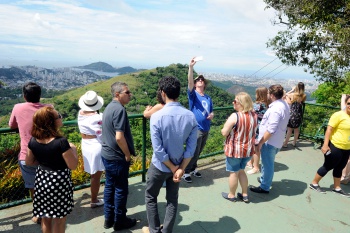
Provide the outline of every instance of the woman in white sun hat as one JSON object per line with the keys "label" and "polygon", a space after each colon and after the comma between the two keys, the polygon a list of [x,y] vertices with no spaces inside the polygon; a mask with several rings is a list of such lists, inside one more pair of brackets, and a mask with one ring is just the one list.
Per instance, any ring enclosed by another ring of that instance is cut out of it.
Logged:
{"label": "woman in white sun hat", "polygon": [[100,179],[103,172],[105,168],[102,162],[101,155],[101,151],[102,147],[101,143],[102,131],[102,114],[99,113],[99,109],[103,106],[104,102],[103,98],[99,96],[93,91],[87,91],[84,95],[80,97],[79,104],[80,110],[78,114],[78,124],[79,128],[82,138],[81,147],[83,156],[84,164],[84,168],[85,172],[91,174],[91,201],[90,205],[92,209],[93,208],[103,206],[105,200],[97,198],[100,186]]}

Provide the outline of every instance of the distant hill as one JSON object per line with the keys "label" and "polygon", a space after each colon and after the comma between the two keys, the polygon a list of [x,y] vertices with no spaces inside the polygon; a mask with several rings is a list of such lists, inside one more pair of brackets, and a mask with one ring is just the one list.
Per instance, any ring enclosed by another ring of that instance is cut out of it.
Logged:
{"label": "distant hill", "polygon": [[136,72],[141,70],[138,70],[129,66],[125,66],[127,67],[124,67],[116,69],[119,74],[124,74]]}
{"label": "distant hill", "polygon": [[108,64],[109,63],[101,62],[96,62],[88,65],[75,67],[81,69],[86,69],[90,70],[106,72],[111,73],[115,73],[124,74],[131,73],[139,71],[139,70],[136,69],[129,66],[119,68],[115,68]]}

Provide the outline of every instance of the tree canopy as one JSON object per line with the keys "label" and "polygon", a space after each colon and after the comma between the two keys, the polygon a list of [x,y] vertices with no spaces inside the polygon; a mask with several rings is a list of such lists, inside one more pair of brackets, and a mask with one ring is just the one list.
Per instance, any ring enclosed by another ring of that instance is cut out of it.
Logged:
{"label": "tree canopy", "polygon": [[350,73],[347,73],[344,78],[338,82],[326,82],[319,85],[318,88],[312,95],[316,100],[317,102],[318,103],[330,106],[340,106],[341,95],[344,94],[350,94]]}
{"label": "tree canopy", "polygon": [[284,25],[284,30],[279,31],[277,35],[268,41],[267,45],[275,50],[276,54],[283,63],[290,65],[304,66],[306,71],[311,72],[319,81],[338,81],[344,78],[344,74],[350,71],[350,0],[264,0],[268,8],[272,8],[276,10],[276,16],[273,24]]}

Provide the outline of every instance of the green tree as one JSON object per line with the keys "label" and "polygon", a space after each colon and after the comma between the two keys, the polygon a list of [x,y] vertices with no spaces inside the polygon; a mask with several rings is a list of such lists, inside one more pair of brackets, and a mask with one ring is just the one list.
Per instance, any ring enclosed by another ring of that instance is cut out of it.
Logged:
{"label": "green tree", "polygon": [[338,82],[326,82],[319,85],[317,90],[316,91],[312,93],[312,95],[316,100],[317,103],[332,106],[340,106],[340,101],[342,93],[343,94],[350,94],[350,73],[346,73],[348,74],[345,74],[344,78]]}
{"label": "green tree", "polygon": [[350,65],[350,45],[349,41],[350,35],[350,0],[264,0],[268,8],[272,8],[276,10],[276,16],[274,24],[284,25],[287,28],[278,32],[278,34],[267,43],[268,47],[272,47],[281,61],[288,65],[294,65],[303,66],[319,80],[324,81],[338,81],[343,78],[344,74],[349,71]]}

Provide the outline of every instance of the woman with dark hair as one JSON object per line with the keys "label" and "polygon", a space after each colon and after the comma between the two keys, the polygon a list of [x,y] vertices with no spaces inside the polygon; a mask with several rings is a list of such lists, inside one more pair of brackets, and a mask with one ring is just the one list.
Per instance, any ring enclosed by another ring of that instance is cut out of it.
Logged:
{"label": "woman with dark hair", "polygon": [[[254,110],[257,115],[258,121],[258,127],[264,115],[268,108],[269,103],[268,96],[268,89],[265,87],[260,87],[256,89],[256,100],[254,104],[253,103],[253,108]],[[260,160],[260,155],[254,154],[252,157],[251,161],[247,162],[247,167],[251,168],[251,170],[247,171],[247,174],[254,174],[260,172],[259,164]],[[256,135],[256,139],[258,138],[259,130],[259,128],[257,128]],[[257,144],[258,142],[259,141],[254,142]]]}
{"label": "woman with dark hair", "polygon": [[144,111],[143,114],[144,117],[148,119],[150,118],[152,114],[158,111],[164,107],[165,103],[161,96],[161,92],[158,88],[157,93],[157,98],[158,104],[154,105],[155,106],[148,105]]}
{"label": "woman with dark hair", "polygon": [[72,210],[74,205],[73,198],[73,186],[71,178],[71,170],[75,169],[78,163],[76,147],[68,142],[62,135],[59,129],[62,125],[62,116],[52,107],[47,106],[42,108],[35,112],[33,119],[33,126],[31,132],[32,137],[29,142],[28,147],[28,151],[25,162],[30,165],[37,164],[39,165],[36,172],[34,189],[35,193],[33,203],[33,216],[42,217],[42,230],[44,233],[51,232],[65,232],[66,217]]}
{"label": "woman with dark hair", "polygon": [[350,151],[350,145],[349,141],[350,137],[350,96],[346,96],[345,100],[346,108],[344,111],[342,110],[334,113],[331,117],[328,123],[327,129],[325,135],[324,142],[321,150],[324,155],[324,164],[318,169],[312,182],[309,187],[314,190],[321,193],[325,193],[325,191],[319,187],[319,182],[329,171],[333,169],[333,177],[334,183],[332,192],[339,194],[343,196],[350,197],[350,194],[346,193],[341,189],[340,184],[342,173],[342,171],[346,165],[349,159]]}
{"label": "woman with dark hair", "polygon": [[302,107],[304,103],[306,100],[306,94],[304,93],[305,87],[303,82],[300,82],[296,85],[297,86],[287,93],[286,94],[286,98],[288,103],[292,103],[290,105],[290,118],[287,127],[288,127],[286,137],[284,142],[283,145],[284,148],[287,148],[290,137],[293,131],[294,131],[294,136],[292,146],[296,147],[297,140],[299,135],[299,128],[302,122]]}

